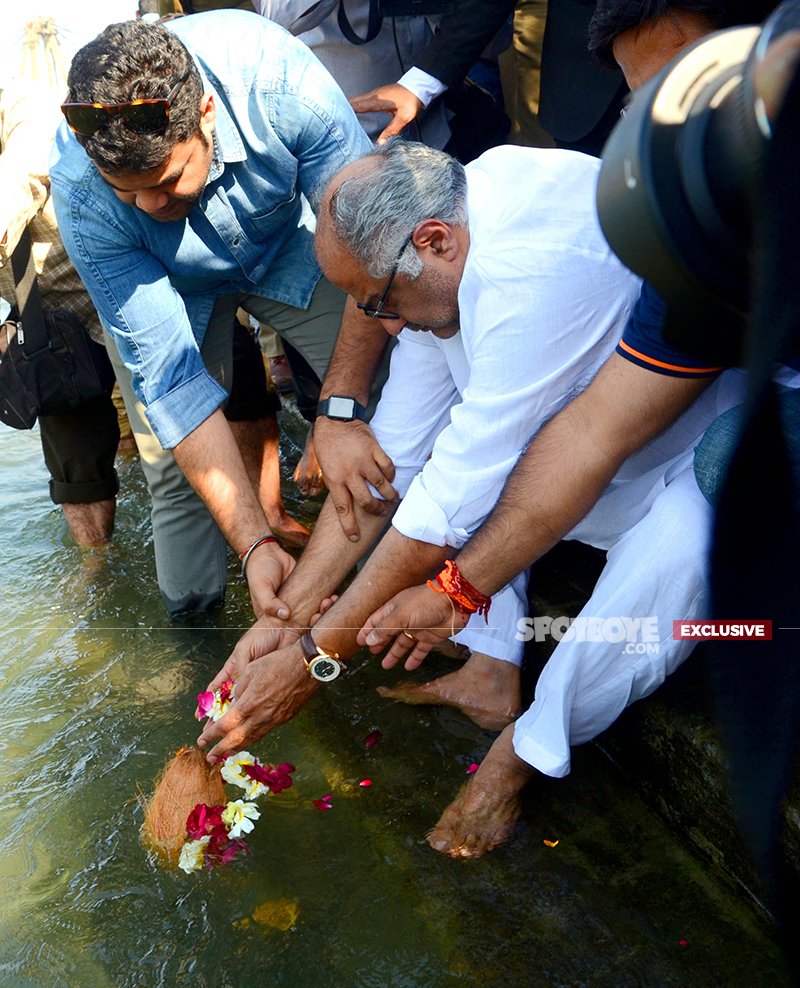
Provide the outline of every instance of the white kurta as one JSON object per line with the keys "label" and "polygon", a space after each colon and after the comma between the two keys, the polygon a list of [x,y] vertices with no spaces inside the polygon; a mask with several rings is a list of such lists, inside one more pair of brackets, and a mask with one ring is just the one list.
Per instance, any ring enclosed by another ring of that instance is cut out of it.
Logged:
{"label": "white kurta", "polygon": [[[492,149],[467,167],[470,247],[459,291],[461,333],[442,341],[430,334],[403,330],[393,353],[390,376],[372,423],[376,436],[396,466],[395,485],[404,497],[392,524],[405,536],[439,545],[462,546],[490,512],[529,437],[589,382],[616,344],[638,293],[639,281],[616,260],[598,228],[594,202],[598,160],[571,152],[507,147]],[[524,575],[494,596],[490,626],[475,618],[458,638],[474,649],[507,661],[521,662],[523,644],[515,639],[516,621],[526,613]]]}

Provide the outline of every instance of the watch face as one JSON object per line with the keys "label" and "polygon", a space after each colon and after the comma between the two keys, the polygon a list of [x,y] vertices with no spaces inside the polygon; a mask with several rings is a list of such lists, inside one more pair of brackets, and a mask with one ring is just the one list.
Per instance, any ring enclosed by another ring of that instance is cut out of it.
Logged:
{"label": "watch face", "polygon": [[353,398],[338,396],[331,396],[327,399],[328,403],[328,409],[327,416],[331,418],[352,419],[355,415],[355,401]]}
{"label": "watch face", "polygon": [[323,656],[312,660],[309,666],[309,671],[312,677],[322,682],[328,682],[338,677],[341,670],[339,663],[328,657]]}

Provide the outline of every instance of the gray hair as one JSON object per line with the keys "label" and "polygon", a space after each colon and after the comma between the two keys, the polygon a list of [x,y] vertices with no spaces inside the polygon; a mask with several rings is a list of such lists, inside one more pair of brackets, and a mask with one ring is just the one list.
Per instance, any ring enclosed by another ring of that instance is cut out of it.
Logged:
{"label": "gray hair", "polygon": [[368,174],[345,179],[330,198],[329,209],[335,235],[374,278],[386,277],[396,262],[398,272],[413,280],[422,272],[423,264],[415,251],[403,249],[403,245],[417,225],[425,219],[434,218],[456,226],[467,226],[466,178],[463,166],[449,155],[421,144],[396,138],[370,152],[364,160],[375,159],[377,167]]}

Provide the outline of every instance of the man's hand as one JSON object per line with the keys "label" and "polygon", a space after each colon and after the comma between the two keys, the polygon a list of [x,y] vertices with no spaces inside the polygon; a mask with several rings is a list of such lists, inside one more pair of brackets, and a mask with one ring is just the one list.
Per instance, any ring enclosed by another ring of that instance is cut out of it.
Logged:
{"label": "man's hand", "polygon": [[289,619],[291,612],[287,604],[278,597],[278,591],[296,565],[296,560],[275,543],[267,543],[254,550],[247,560],[246,574],[253,608],[257,618],[267,615],[276,617],[284,621]]}
{"label": "man's hand", "polygon": [[16,332],[16,324],[12,322],[7,322],[0,326],[0,357],[4,356],[8,349],[8,347]]}
{"label": "man's hand", "polygon": [[201,749],[218,742],[206,757],[214,764],[222,755],[247,749],[273,729],[293,718],[317,690],[321,684],[309,675],[299,644],[293,645],[253,660],[246,667],[236,682],[236,696],[227,714],[217,721],[208,721],[197,742]]}
{"label": "man's hand", "polygon": [[238,641],[232,652],[219,672],[205,689],[214,693],[225,681],[232,679],[237,685],[250,663],[270,653],[290,645],[300,637],[302,629],[287,626],[284,622],[274,617],[266,615],[258,619],[254,624]]}
{"label": "man's hand", "polygon": [[[320,415],[314,423],[314,444],[330,494],[344,532],[351,541],[358,541],[360,534],[353,507],[354,501],[370,514],[385,515],[389,512],[389,503],[397,500],[398,496],[391,484],[395,474],[393,463],[376,441],[369,426],[359,421],[341,422]],[[385,500],[376,499],[369,490],[368,483],[372,484]]]}
{"label": "man's hand", "polygon": [[358,634],[357,639],[359,645],[368,647],[373,654],[377,654],[397,635],[381,664],[384,669],[390,669],[397,665],[411,649],[404,666],[409,672],[419,667],[433,646],[463,629],[464,623],[459,613],[445,594],[437,593],[424,584],[401,591],[369,617]]}
{"label": "man's hand", "polygon": [[350,103],[356,113],[377,112],[384,112],[392,116],[392,120],[378,137],[377,142],[380,146],[390,138],[398,134],[422,112],[424,105],[416,95],[398,83],[394,83],[376,88],[370,92],[351,98]]}

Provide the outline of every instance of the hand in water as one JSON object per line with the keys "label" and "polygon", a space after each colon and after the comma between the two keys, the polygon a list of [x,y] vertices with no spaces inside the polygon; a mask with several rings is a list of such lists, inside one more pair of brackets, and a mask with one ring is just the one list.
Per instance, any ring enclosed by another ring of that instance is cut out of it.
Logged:
{"label": "hand in water", "polygon": [[225,716],[216,721],[208,721],[196,744],[203,749],[216,742],[207,757],[210,762],[215,762],[223,755],[247,749],[272,730],[294,717],[321,685],[309,675],[299,643],[251,660],[236,681],[235,699]]}

